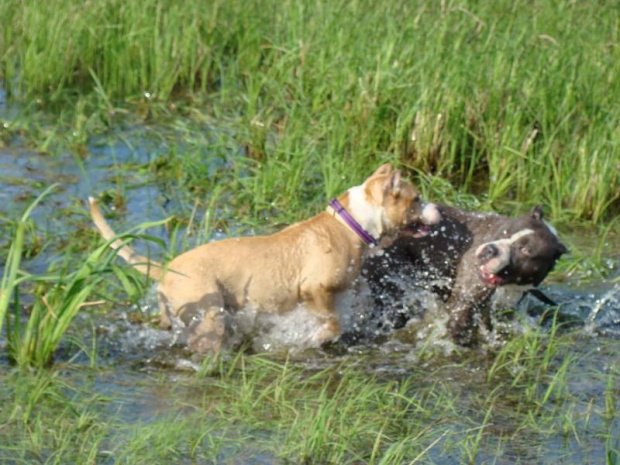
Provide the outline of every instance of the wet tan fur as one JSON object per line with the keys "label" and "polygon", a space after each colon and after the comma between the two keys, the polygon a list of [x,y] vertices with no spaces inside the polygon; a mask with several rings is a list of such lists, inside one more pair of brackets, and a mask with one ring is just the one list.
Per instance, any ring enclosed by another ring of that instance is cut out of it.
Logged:
{"label": "wet tan fur", "polygon": [[[359,275],[363,259],[368,247],[329,207],[327,210],[305,221],[294,224],[272,235],[229,239],[208,243],[179,255],[164,268],[159,264],[139,255],[118,239],[111,244],[118,254],[140,271],[159,281],[158,289],[162,326],[169,329],[172,317],[180,317],[190,329],[188,343],[191,349],[199,352],[220,351],[225,331],[225,320],[222,309],[236,310],[248,306],[262,312],[288,313],[301,302],[324,323],[319,339],[324,342],[340,335],[340,324],[334,305],[335,294],[346,290]],[[380,219],[379,229],[382,235],[389,234],[422,216],[422,206],[415,189],[387,164],[380,167],[361,185],[371,213]],[[90,199],[91,214],[95,224],[105,239],[111,240],[117,236],[106,222],[94,200]],[[350,208],[350,194],[348,190],[338,198],[345,208]],[[366,218],[355,218],[363,225]]]}

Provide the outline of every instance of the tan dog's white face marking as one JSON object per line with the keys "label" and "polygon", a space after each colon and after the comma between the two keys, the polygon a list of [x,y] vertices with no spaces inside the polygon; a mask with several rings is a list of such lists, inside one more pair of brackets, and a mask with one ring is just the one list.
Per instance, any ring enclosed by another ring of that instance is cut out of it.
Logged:
{"label": "tan dog's white face marking", "polygon": [[[248,308],[267,313],[289,313],[301,303],[323,324],[318,339],[321,343],[340,335],[340,323],[334,305],[334,297],[348,289],[359,274],[367,245],[333,210],[324,212],[272,235],[226,239],[202,245],[177,257],[165,268],[135,254],[131,248],[118,241],[111,243],[118,253],[141,272],[149,274],[160,282],[158,289],[162,326],[170,327],[173,319],[183,322],[188,331],[188,346],[198,352],[219,351],[224,337],[228,312]],[[439,219],[432,206],[424,207],[415,188],[402,179],[399,172],[387,164],[381,166],[361,185],[350,189],[339,197],[338,201],[361,226],[377,240],[412,222],[432,222]],[[91,213],[97,227],[106,239],[113,240],[115,236],[98,209],[95,202],[91,199]]]}

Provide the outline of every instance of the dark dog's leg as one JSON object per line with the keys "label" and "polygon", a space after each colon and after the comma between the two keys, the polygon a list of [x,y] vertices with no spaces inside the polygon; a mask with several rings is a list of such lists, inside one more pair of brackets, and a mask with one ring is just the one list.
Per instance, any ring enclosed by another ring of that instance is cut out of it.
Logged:
{"label": "dark dog's leg", "polygon": [[478,344],[479,324],[483,324],[488,331],[493,330],[489,312],[481,312],[481,309],[485,308],[486,303],[481,303],[469,301],[460,301],[449,306],[450,317],[448,323],[448,329],[452,338],[457,344],[468,347]]}
{"label": "dark dog's leg", "polygon": [[464,346],[472,346],[475,342],[477,332],[474,323],[472,302],[467,302],[461,301],[449,305],[449,309],[450,315],[448,323],[448,329],[453,340],[458,344]]}
{"label": "dark dog's leg", "polygon": [[558,304],[550,298],[539,289],[536,288],[528,290],[529,293],[535,297],[541,302],[551,306],[557,306]]}
{"label": "dark dog's leg", "polygon": [[[462,269],[457,274],[457,278],[452,292],[447,304],[449,314],[448,329],[454,341],[460,345],[467,346],[473,346],[477,341],[478,331],[478,322],[483,324],[491,331],[491,320],[487,310],[489,302],[494,290],[476,281],[472,282],[472,277]],[[468,269],[465,259],[460,266],[461,268]]]}

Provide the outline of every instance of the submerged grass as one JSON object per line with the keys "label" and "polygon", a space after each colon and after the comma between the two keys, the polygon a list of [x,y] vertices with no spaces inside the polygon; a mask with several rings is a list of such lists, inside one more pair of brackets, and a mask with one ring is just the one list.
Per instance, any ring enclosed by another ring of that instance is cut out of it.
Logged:
{"label": "submerged grass", "polygon": [[162,112],[176,111],[231,130],[223,144],[210,140],[208,155],[198,152],[191,157],[173,153],[171,163],[181,163],[181,177],[205,180],[213,174],[205,159],[218,158],[222,148],[244,153],[220,177],[231,183],[239,203],[248,205],[251,213],[258,214],[273,207],[297,212],[320,192],[322,198],[348,187],[351,180],[361,180],[379,159],[396,161],[414,172],[445,178],[459,191],[483,195],[491,205],[513,211],[516,204],[544,203],[557,221],[582,219],[600,222],[619,212],[619,110],[611,95],[619,95],[620,53],[618,30],[620,14],[614,2],[602,0],[593,3],[505,1],[496,2],[352,1],[298,3],[289,1],[212,2],[190,1],[182,4],[161,0],[125,3],[114,0],[80,3],[64,0],[45,2],[9,0],[0,4],[0,72],[10,95],[27,100],[41,99],[42,105],[62,112],[72,93],[78,101],[67,120],[75,143],[82,145],[89,128],[111,125],[126,101],[147,120]]}
{"label": "submerged grass", "polygon": [[[43,367],[51,363],[55,352],[76,315],[87,303],[87,299],[94,294],[96,289],[102,286],[107,265],[104,255],[108,262],[113,258],[106,243],[85,259],[84,264],[76,271],[59,275],[49,274],[33,276],[24,275],[24,282],[33,285],[39,284],[39,289],[33,292],[34,303],[29,309],[27,319],[23,316],[19,300],[19,291],[15,288],[13,307],[14,311],[7,319],[6,335],[8,356],[12,361],[21,366]],[[47,283],[52,283],[50,287]]]}

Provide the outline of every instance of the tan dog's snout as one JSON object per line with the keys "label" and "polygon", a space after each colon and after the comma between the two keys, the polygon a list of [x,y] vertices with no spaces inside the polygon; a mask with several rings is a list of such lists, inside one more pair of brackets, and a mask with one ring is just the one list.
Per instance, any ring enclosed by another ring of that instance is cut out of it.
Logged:
{"label": "tan dog's snout", "polygon": [[438,223],[441,219],[441,215],[436,205],[432,203],[428,203],[424,204],[418,200],[416,201],[411,210],[411,216],[408,218],[406,226],[402,232],[416,238],[420,238],[429,234],[432,226]]}
{"label": "tan dog's snout", "polygon": [[421,222],[426,225],[430,226],[438,223],[441,219],[441,215],[436,205],[432,203],[428,203],[424,205],[422,212]]}

